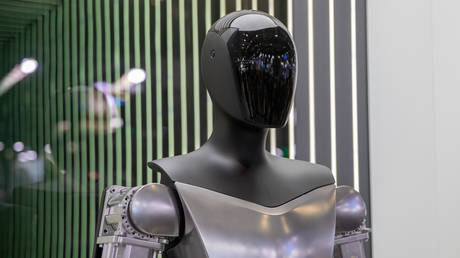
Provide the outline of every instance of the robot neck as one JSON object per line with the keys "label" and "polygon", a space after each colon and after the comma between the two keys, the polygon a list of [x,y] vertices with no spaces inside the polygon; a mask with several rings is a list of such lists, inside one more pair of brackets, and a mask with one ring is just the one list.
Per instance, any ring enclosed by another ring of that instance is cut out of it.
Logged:
{"label": "robot neck", "polygon": [[266,141],[268,133],[268,128],[260,128],[249,125],[235,119],[226,114],[218,107],[214,104],[214,129],[212,134],[206,145],[213,148],[218,152],[224,155],[232,157],[237,160],[242,164],[247,167],[265,162],[267,160],[266,151]]}

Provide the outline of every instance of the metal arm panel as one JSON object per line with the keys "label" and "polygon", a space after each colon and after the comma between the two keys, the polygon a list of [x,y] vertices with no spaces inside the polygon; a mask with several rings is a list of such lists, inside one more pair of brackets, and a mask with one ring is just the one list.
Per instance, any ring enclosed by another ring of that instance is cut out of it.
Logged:
{"label": "metal arm panel", "polygon": [[365,258],[364,242],[369,239],[369,229],[365,227],[366,218],[367,212],[365,203],[360,194],[350,186],[339,186],[336,190],[336,232],[335,237],[334,258]]}
{"label": "metal arm panel", "polygon": [[147,185],[131,188],[119,186],[112,186],[105,190],[103,200],[103,204],[100,210],[99,225],[96,242],[97,246],[92,258],[114,258],[118,257],[129,258],[149,258],[156,257],[164,251],[169,242],[179,236],[180,212],[177,205],[176,198],[171,189],[164,185],[158,184],[147,184]]}

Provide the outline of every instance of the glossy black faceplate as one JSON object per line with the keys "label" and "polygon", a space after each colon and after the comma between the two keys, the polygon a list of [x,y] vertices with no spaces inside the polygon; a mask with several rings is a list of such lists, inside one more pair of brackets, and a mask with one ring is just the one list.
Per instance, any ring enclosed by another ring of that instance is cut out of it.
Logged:
{"label": "glossy black faceplate", "polygon": [[235,31],[226,43],[231,57],[236,78],[239,83],[239,88],[242,104],[245,110],[245,120],[261,125],[267,125],[275,127],[279,127],[284,126],[287,120],[295,89],[296,79],[296,59],[295,48],[289,34],[283,27],[278,26],[254,31]]}

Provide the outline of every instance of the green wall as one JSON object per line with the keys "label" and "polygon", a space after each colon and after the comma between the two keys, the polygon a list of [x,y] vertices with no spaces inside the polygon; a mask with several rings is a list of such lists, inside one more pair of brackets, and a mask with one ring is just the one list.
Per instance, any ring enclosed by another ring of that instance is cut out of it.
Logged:
{"label": "green wall", "polygon": [[[91,257],[99,196],[105,187],[113,184],[131,186],[156,181],[156,174],[146,168],[146,162],[158,158],[185,153],[194,150],[204,142],[212,131],[212,110],[209,97],[200,85],[199,72],[199,51],[207,29],[219,17],[238,8],[257,8],[270,12],[287,22],[287,7],[285,1],[137,0],[64,0],[63,2],[39,15],[0,47],[0,77],[4,77],[24,57],[35,57],[40,65],[36,73],[30,75],[0,97],[0,141],[5,145],[0,154],[0,198],[1,234],[0,257]],[[147,71],[147,80],[123,96],[114,96],[116,108],[124,123],[121,128],[110,130],[111,117],[105,95],[94,87],[95,82],[115,83],[132,67],[141,67]],[[272,144],[288,149],[288,130],[284,129],[272,135]],[[15,144],[24,143],[24,149],[19,151],[12,150]]]}

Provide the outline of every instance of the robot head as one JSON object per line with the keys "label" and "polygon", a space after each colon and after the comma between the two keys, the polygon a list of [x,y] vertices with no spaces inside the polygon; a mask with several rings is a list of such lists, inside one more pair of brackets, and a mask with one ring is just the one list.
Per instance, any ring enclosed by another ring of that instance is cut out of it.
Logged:
{"label": "robot head", "polygon": [[282,127],[286,124],[295,90],[297,74],[296,65],[296,51],[293,39],[283,24],[275,18],[263,12],[244,10],[228,14],[217,21],[208,32],[202,48],[201,59],[201,72],[204,83],[209,92],[214,104],[227,114],[236,119],[250,125],[262,128],[277,128]]}

